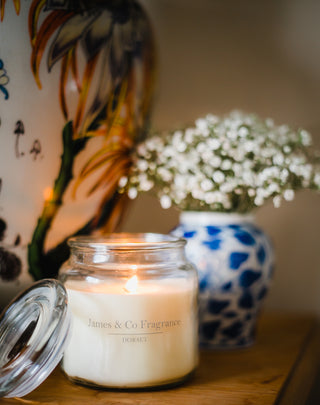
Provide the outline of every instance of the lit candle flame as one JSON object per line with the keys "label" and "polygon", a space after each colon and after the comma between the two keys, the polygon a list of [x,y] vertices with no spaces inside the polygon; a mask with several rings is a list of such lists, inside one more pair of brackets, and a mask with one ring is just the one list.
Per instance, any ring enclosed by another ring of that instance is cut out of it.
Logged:
{"label": "lit candle flame", "polygon": [[135,293],[137,289],[138,283],[138,277],[135,275],[128,280],[124,288],[126,292],[133,293]]}

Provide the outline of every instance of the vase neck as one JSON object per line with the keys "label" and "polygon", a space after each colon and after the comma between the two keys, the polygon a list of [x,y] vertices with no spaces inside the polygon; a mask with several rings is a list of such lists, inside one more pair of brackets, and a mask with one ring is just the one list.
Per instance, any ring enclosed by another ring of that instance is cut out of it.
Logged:
{"label": "vase neck", "polygon": [[231,224],[247,222],[252,223],[255,221],[255,216],[252,214],[225,213],[216,212],[197,211],[185,211],[180,214],[180,223],[186,223],[200,225],[216,224],[217,225]]}

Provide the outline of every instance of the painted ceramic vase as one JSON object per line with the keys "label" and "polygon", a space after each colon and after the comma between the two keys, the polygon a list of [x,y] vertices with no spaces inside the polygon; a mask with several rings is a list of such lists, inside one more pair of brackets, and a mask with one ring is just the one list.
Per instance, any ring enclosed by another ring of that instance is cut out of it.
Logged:
{"label": "painted ceramic vase", "polygon": [[273,246],[269,238],[256,224],[253,216],[222,213],[192,212],[183,212],[180,218],[180,224],[173,232],[176,236],[181,236],[187,239],[186,252],[188,259],[195,264],[198,270],[199,284],[199,340],[201,346],[209,348],[231,348],[251,346],[254,342],[258,315],[269,288],[273,270],[274,260]]}
{"label": "painted ceramic vase", "polygon": [[0,269],[0,306],[19,290],[34,280],[56,276],[59,268],[69,255],[66,240],[74,235],[113,231],[121,218],[126,199],[116,192],[117,183],[130,167],[130,150],[144,135],[149,116],[154,77],[154,49],[151,28],[143,9],[134,0],[87,0],[76,2],[69,0],[1,0],[0,5]]}

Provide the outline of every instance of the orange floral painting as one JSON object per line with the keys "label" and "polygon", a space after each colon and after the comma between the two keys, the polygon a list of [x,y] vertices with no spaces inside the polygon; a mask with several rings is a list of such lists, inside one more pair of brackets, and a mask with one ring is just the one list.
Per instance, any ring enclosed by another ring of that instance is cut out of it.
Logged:
{"label": "orange floral painting", "polygon": [[[155,77],[155,50],[152,30],[145,12],[137,2],[132,0],[119,1],[115,0],[88,0],[76,2],[69,0],[32,0],[29,7],[28,20],[29,35],[31,48],[30,67],[39,91],[46,86],[46,77],[54,70],[60,70],[60,76],[57,95],[64,123],[61,133],[56,135],[62,137],[63,151],[60,168],[53,185],[49,200],[44,201],[32,239],[28,246],[28,259],[29,271],[33,278],[55,277],[62,262],[67,260],[66,239],[49,251],[45,252],[44,245],[52,223],[63,202],[63,195],[70,186],[75,158],[86,146],[87,141],[93,137],[101,137],[103,144],[87,160],[75,181],[72,189],[74,198],[77,198],[77,190],[84,185],[83,180],[92,178],[91,184],[86,191],[88,196],[103,188],[103,197],[93,217],[78,230],[75,234],[85,234],[97,230],[104,232],[113,231],[118,224],[127,201],[124,195],[117,192],[119,179],[127,173],[131,164],[131,152],[134,145],[146,135],[150,114]],[[76,108],[69,99],[67,87],[71,80],[76,91]],[[1,22],[5,19],[6,0],[1,0],[0,6]],[[20,0],[13,0],[15,11],[19,16]],[[0,90],[5,94],[5,83],[0,82]],[[93,176],[99,169],[99,176]],[[40,66],[47,66],[46,71]]]}

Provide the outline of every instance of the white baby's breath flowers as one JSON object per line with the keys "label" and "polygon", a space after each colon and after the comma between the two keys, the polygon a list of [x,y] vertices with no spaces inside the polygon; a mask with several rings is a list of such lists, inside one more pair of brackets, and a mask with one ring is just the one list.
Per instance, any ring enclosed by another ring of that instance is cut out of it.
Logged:
{"label": "white baby's breath flowers", "polygon": [[160,198],[160,203],[162,207],[162,208],[167,209],[171,207],[172,203],[171,198],[167,195],[162,195]]}
{"label": "white baby's breath flowers", "polygon": [[218,117],[210,114],[196,120],[195,125],[169,133],[157,134],[138,145],[132,156],[133,163],[129,177],[121,177],[119,184],[119,192],[126,192],[131,199],[136,198],[139,192],[153,193],[158,197],[162,207],[166,209],[174,205],[182,210],[233,212],[245,213],[263,205],[267,201],[271,199],[275,207],[279,207],[283,201],[292,201],[297,190],[305,188],[320,191],[320,158],[312,148],[312,139],[309,133],[303,129],[294,130],[286,125],[276,126],[272,119],[262,120],[256,116],[235,111],[224,117]]}
{"label": "white baby's breath flowers", "polygon": [[128,190],[128,195],[130,199],[135,199],[137,197],[138,193],[137,188],[133,187],[130,187]]}
{"label": "white baby's breath flowers", "polygon": [[122,176],[119,181],[119,186],[120,188],[124,188],[127,184],[128,182],[128,178],[126,176]]}

